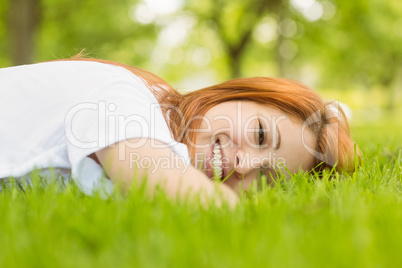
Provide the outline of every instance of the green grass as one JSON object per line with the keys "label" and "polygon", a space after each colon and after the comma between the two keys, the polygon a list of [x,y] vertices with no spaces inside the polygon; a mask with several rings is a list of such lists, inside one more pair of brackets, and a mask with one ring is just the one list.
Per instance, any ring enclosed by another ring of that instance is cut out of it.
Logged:
{"label": "green grass", "polygon": [[135,189],[124,198],[117,194],[106,200],[82,195],[74,185],[67,185],[63,191],[51,184],[44,188],[37,185],[23,192],[17,187],[0,192],[0,267],[222,267],[402,267],[402,126],[377,126],[355,127],[352,132],[365,156],[361,169],[351,178],[336,178],[330,181],[327,175],[321,180],[301,174],[295,175],[291,180],[268,187],[247,197],[243,196],[240,204],[234,212],[224,208],[204,209],[197,205],[179,204],[167,200],[163,194],[157,194],[154,200],[149,200],[141,189]]}

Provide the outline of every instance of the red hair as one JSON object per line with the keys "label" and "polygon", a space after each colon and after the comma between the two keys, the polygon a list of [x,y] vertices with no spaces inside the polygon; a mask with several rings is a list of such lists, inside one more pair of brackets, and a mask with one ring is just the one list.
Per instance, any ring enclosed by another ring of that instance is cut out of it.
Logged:
{"label": "red hair", "polygon": [[[181,142],[187,145],[194,144],[197,137],[195,132],[189,130],[198,128],[201,122],[201,117],[214,106],[224,102],[236,100],[246,100],[268,105],[302,120],[313,133],[316,138],[316,147],[311,152],[315,157],[315,162],[311,168],[320,171],[327,168],[335,167],[337,171],[353,172],[355,168],[354,159],[360,160],[360,153],[356,150],[357,156],[355,156],[354,142],[351,138],[347,119],[342,109],[334,103],[324,102],[318,94],[298,82],[286,79],[261,77],[233,79],[222,83],[182,95],[169,86],[163,79],[142,69],[120,63],[104,60],[83,58],[79,55],[68,60],[87,60],[120,66],[129,70],[144,79],[147,85],[155,95],[160,105],[171,132],[176,141]],[[190,156],[194,157],[194,150],[189,146]]]}
{"label": "red hair", "polygon": [[[237,100],[246,100],[264,104],[282,111],[303,121],[307,127],[311,130],[316,138],[316,148],[310,148],[310,152],[315,156],[315,162],[311,168],[320,171],[327,168],[335,167],[337,171],[353,172],[355,168],[354,162],[355,156],[354,142],[351,138],[349,126],[343,110],[333,102],[324,102],[318,94],[305,86],[295,81],[277,78],[256,77],[252,78],[242,78],[230,80],[226,82],[189,93],[183,96],[181,102],[176,104],[179,111],[183,111],[181,124],[179,115],[173,113],[171,118],[183,131],[180,135],[176,134],[179,141],[187,144],[191,141],[196,142],[196,132],[188,132],[189,129],[198,129],[202,119],[192,120],[195,116],[202,116],[212,107],[222,102]],[[190,156],[194,153],[190,147]],[[359,152],[356,158],[360,161]]]}

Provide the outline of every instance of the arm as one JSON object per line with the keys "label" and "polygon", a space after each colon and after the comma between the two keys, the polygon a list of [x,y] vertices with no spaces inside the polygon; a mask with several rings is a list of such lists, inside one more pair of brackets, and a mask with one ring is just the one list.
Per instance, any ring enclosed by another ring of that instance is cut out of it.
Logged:
{"label": "arm", "polygon": [[[167,195],[172,198],[184,198],[188,193],[190,197],[200,195],[201,200],[208,202],[209,199],[216,198],[219,202],[223,200],[227,202],[232,207],[236,204],[238,197],[230,188],[223,184],[217,185],[207,178],[207,176],[192,166],[188,166],[180,161],[169,161],[169,167],[165,168],[166,164],[161,166],[162,161],[168,162],[174,155],[171,149],[165,146],[164,148],[153,148],[150,140],[131,139],[119,142],[113,146],[108,147],[96,152],[96,156],[109,178],[115,183],[121,187],[124,192],[127,189],[134,179],[140,181],[147,177],[148,191],[152,194],[156,187],[159,186],[166,191]],[[132,144],[140,142],[141,140],[146,143],[139,148],[132,148]],[[153,140],[152,143],[161,145],[163,143]]]}

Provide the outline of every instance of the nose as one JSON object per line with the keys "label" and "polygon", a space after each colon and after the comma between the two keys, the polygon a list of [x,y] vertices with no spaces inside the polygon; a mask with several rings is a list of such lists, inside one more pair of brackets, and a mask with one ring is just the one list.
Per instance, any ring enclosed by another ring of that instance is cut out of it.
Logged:
{"label": "nose", "polygon": [[238,149],[235,155],[234,164],[234,168],[236,172],[245,176],[252,172],[261,168],[262,164],[262,157],[257,154],[259,153],[247,152],[243,151],[245,150]]}

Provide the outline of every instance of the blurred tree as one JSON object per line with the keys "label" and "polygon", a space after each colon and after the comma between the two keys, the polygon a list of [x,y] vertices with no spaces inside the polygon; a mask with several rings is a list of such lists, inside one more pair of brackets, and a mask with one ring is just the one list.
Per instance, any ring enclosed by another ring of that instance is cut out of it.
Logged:
{"label": "blurred tree", "polygon": [[133,57],[137,61],[142,62],[147,58],[137,53],[135,39],[156,38],[155,26],[151,24],[144,27],[138,27],[138,23],[130,19],[129,14],[131,8],[139,1],[133,0],[90,0],[82,1],[60,0],[42,0],[43,16],[43,22],[39,37],[40,46],[38,52],[37,59],[42,60],[46,60],[52,57],[60,58],[69,57],[80,52],[83,48],[91,56],[118,60],[129,63],[133,61]]}
{"label": "blurred tree", "polygon": [[12,65],[69,57],[80,52],[83,48],[91,56],[111,59],[131,64],[144,65],[149,61],[149,55],[152,49],[152,44],[157,37],[157,30],[158,26],[154,24],[142,25],[130,18],[133,7],[139,2],[135,0],[88,0],[84,1],[64,0],[7,0],[5,5],[0,7],[0,11],[7,15],[7,24],[0,25],[0,34],[8,35],[10,42],[2,41],[0,48],[10,51],[11,59]]}
{"label": "blurred tree", "polygon": [[305,35],[295,42],[301,47],[299,55],[305,62],[309,58],[317,66],[322,77],[321,82],[325,85],[341,88],[349,88],[352,83],[368,89],[373,86],[379,85],[384,89],[384,93],[390,97],[387,105],[390,110],[394,107],[394,94],[398,76],[401,71],[402,65],[402,24],[401,16],[402,12],[402,2],[398,0],[389,0],[385,1],[375,0],[369,2],[363,1],[334,1],[324,0],[319,2],[324,8],[329,5],[334,11],[334,16],[327,20],[310,21],[298,11],[294,10],[294,16],[305,25]]}
{"label": "blurred tree", "polygon": [[40,20],[40,10],[41,12],[40,0],[11,0],[9,6],[9,20],[10,48],[13,65],[17,65],[31,63],[33,59],[36,42],[35,41],[36,35]]}
{"label": "blurred tree", "polygon": [[85,48],[89,55],[123,62],[145,68],[160,75],[173,84],[185,80],[198,87],[233,77],[246,76],[282,76],[300,80],[313,88],[322,87],[345,89],[360,87],[368,89],[380,84],[389,98],[389,107],[393,108],[395,88],[402,83],[400,78],[402,57],[402,1],[396,0],[348,1],[332,0],[123,0],[0,0],[0,52],[0,66],[7,66],[12,62],[18,64],[72,56]]}
{"label": "blurred tree", "polygon": [[199,24],[203,24],[215,31],[227,56],[226,58],[230,69],[230,76],[233,78],[241,76],[242,57],[244,56],[246,50],[246,46],[253,42],[252,35],[255,28],[263,17],[270,12],[275,13],[283,9],[282,0],[252,0],[248,1],[234,0],[212,0],[208,1],[188,1],[186,8],[197,15]]}
{"label": "blurred tree", "polygon": [[8,50],[9,48],[8,42],[10,38],[9,38],[7,30],[8,20],[8,16],[5,14],[8,14],[8,6],[9,2],[7,1],[4,1],[0,2],[0,67],[4,66],[8,66],[10,62],[10,58],[7,56],[10,54]]}

